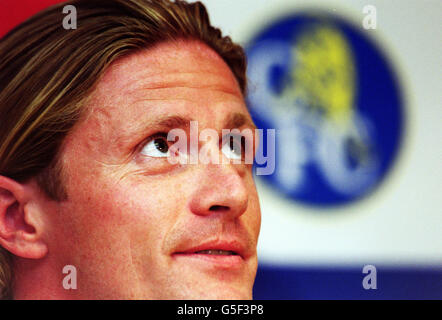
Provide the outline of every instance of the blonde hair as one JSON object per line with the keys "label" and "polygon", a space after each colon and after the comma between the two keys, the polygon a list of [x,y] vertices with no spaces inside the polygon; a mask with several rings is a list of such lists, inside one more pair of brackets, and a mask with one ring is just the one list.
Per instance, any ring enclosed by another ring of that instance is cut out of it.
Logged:
{"label": "blonde hair", "polygon": [[[173,2],[166,0],[76,0],[53,6],[32,17],[10,32],[0,42],[0,174],[20,182],[34,178],[50,198],[56,200],[65,200],[67,196],[62,183],[62,169],[57,162],[57,153],[64,138],[80,116],[83,102],[108,66],[118,58],[144,48],[148,48],[160,42],[182,39],[195,39],[204,42],[220,55],[231,69],[243,93],[246,89],[246,63],[243,49],[222,34],[220,30],[211,26],[207,12],[202,2],[190,3],[179,0]],[[11,255],[0,246],[0,298],[10,298],[12,276]],[[74,5],[77,12],[77,30],[67,30],[63,29],[63,5]]]}

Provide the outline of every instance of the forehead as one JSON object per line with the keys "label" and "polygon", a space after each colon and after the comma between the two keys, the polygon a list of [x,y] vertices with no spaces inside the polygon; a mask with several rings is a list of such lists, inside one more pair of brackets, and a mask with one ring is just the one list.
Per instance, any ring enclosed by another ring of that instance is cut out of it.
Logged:
{"label": "forehead", "polygon": [[[232,72],[220,56],[206,45],[198,41],[190,41],[181,40],[177,41],[161,43],[151,48],[134,53],[113,63],[108,69],[98,84],[92,95],[96,99],[125,97],[134,100],[147,98],[157,89],[186,88],[219,90],[243,98],[240,89]],[[100,103],[95,103],[89,106],[92,111],[96,111],[101,107]],[[161,97],[160,89],[155,92],[155,97]],[[163,91],[164,97],[169,98],[167,91]]]}
{"label": "forehead", "polygon": [[[85,115],[70,135],[70,139],[86,139],[88,144],[105,140],[112,141],[114,146],[121,146],[142,136],[147,125],[155,119],[167,116],[180,116],[197,120],[201,126],[217,127],[233,113],[240,112],[249,117],[240,88],[233,73],[221,57],[206,45],[198,41],[182,41],[160,43],[154,47],[137,52],[114,62],[106,71],[96,86],[85,106]],[[98,144],[94,148],[105,148]]]}

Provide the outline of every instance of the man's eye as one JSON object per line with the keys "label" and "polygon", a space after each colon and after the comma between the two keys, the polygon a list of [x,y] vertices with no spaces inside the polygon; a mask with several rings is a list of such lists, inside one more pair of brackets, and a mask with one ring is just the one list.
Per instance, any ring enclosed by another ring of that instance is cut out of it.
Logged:
{"label": "man's eye", "polygon": [[243,143],[244,137],[236,135],[230,135],[226,137],[225,141],[226,141],[222,147],[222,151],[225,156],[230,159],[236,159],[241,160],[243,156],[244,148]]}
{"label": "man's eye", "polygon": [[141,151],[142,154],[146,156],[153,157],[169,157],[170,153],[169,148],[169,140],[168,142],[166,136],[155,136],[150,139],[144,146]]}

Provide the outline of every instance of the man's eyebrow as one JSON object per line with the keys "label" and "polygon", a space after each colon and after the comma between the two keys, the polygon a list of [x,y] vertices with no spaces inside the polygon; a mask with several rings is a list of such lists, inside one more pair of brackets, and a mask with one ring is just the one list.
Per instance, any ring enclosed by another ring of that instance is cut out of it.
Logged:
{"label": "man's eyebrow", "polygon": [[[164,127],[164,130],[171,129],[180,128],[189,129],[191,121],[196,121],[191,118],[186,116],[174,115],[167,116],[161,117],[149,123],[142,131],[147,131],[148,129],[155,128],[159,129]],[[228,116],[224,124],[223,129],[230,129],[239,128],[243,126],[247,126],[254,130],[256,127],[252,120],[246,115],[242,113],[233,113]]]}
{"label": "man's eyebrow", "polygon": [[249,117],[242,113],[234,113],[230,115],[229,116],[226,121],[224,127],[226,129],[240,128],[240,127],[245,125],[252,128],[252,129],[256,129],[256,125],[253,122]]}
{"label": "man's eyebrow", "polygon": [[190,124],[190,122],[194,120],[193,119],[186,117],[175,115],[171,116],[166,116],[158,119],[149,124],[149,127],[161,127],[173,129],[176,128],[188,128]]}

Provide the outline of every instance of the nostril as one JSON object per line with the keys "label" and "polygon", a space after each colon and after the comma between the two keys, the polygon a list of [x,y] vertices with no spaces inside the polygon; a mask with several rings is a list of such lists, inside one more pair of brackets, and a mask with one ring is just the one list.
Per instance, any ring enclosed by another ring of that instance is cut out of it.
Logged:
{"label": "nostril", "polygon": [[218,205],[214,205],[210,207],[209,210],[212,211],[222,211],[230,209],[226,206]]}

